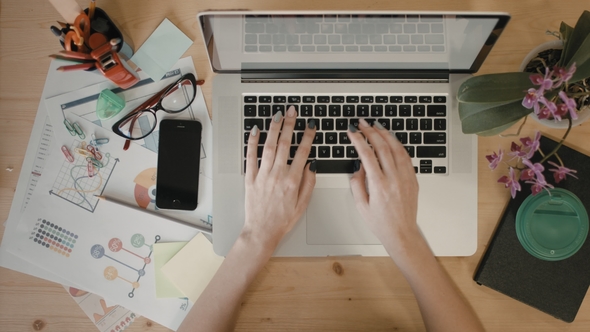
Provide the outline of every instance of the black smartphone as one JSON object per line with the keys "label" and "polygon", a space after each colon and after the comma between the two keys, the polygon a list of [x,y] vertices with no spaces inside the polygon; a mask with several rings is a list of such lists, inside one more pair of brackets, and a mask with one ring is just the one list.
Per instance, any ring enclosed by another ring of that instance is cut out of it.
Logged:
{"label": "black smartphone", "polygon": [[198,121],[165,119],[160,122],[159,131],[158,157],[156,187],[156,206],[161,209],[196,210],[198,202],[199,173],[202,124]]}

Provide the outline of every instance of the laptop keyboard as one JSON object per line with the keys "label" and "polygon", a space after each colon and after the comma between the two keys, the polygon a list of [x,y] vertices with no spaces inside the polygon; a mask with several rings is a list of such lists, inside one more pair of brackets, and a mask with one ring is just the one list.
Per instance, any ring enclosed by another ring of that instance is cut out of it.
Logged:
{"label": "laptop keyboard", "polygon": [[343,15],[323,15],[299,17],[276,17],[268,15],[258,16],[249,15],[244,19],[244,51],[248,53],[261,52],[371,52],[383,53],[387,52],[424,53],[433,52],[438,53],[445,52],[445,32],[442,16],[428,15],[381,15],[365,16]]}
{"label": "laptop keyboard", "polygon": [[247,94],[243,95],[244,143],[244,173],[246,165],[245,159],[250,131],[256,124],[260,130],[258,156],[259,162],[273,115],[280,111],[284,114],[292,104],[298,113],[293,135],[289,163],[294,156],[308,122],[314,118],[317,129],[309,159],[317,159],[317,173],[352,173],[354,161],[358,159],[358,155],[347,135],[349,123],[357,127],[361,118],[372,124],[377,121],[385,128],[392,131],[405,148],[412,159],[415,171],[420,174],[448,174],[448,160],[447,99],[446,95],[339,95]]}

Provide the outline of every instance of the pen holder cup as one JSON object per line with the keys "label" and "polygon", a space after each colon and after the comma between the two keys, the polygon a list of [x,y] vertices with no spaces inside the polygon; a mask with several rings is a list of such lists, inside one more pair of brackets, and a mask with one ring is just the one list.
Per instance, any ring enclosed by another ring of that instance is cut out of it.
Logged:
{"label": "pen holder cup", "polygon": [[[125,36],[105,11],[95,6],[93,16],[90,25],[90,37],[87,44],[98,43],[98,45],[94,45],[90,48],[95,48],[108,41],[115,38],[121,39],[121,42],[117,46],[116,50],[119,55],[123,57],[124,60],[129,60],[133,55],[133,49],[129,43],[130,39],[123,37]],[[88,7],[83,11],[88,15]],[[96,70],[94,68],[89,70]]]}

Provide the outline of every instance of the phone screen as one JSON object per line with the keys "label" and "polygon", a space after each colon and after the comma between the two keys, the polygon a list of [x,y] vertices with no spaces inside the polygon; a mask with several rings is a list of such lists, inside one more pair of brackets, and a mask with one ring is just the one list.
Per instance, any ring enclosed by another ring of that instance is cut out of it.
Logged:
{"label": "phone screen", "polygon": [[199,169],[200,162],[201,136],[202,127],[200,122],[184,120],[164,120],[160,122],[156,192],[156,207],[163,209],[196,210],[198,201]]}

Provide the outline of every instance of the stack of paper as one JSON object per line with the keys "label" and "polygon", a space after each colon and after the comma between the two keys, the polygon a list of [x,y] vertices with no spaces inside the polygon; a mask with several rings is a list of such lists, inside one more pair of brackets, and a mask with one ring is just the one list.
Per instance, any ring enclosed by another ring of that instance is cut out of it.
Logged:
{"label": "stack of paper", "polygon": [[[161,81],[155,82],[140,71],[141,82],[126,91],[119,89],[99,74],[86,72],[57,72],[56,68],[65,64],[57,59],[51,64],[18,185],[0,249],[0,265],[8,268],[87,291],[102,296],[110,307],[113,302],[172,329],[177,329],[192,305],[185,297],[158,298],[156,294],[156,270],[154,266],[154,249],[157,244],[167,242],[188,242],[198,233],[195,229],[116,205],[98,201],[94,195],[106,195],[146,209],[154,209],[155,169],[157,165],[157,131],[144,140],[136,142],[128,151],[123,151],[124,139],[112,133],[110,126],[117,120],[185,73],[196,74],[192,59],[187,57],[177,62]],[[195,212],[167,212],[171,217],[204,226],[211,226],[211,122],[200,90],[191,108],[175,116],[190,119],[199,119],[203,126],[202,155],[199,195],[199,206]],[[99,93],[107,87],[126,100],[126,108],[113,120],[101,121],[94,114]],[[93,135],[97,138],[109,138],[109,143],[98,148],[102,158],[90,173],[87,157],[74,152],[92,139]],[[85,138],[70,135],[63,124],[65,119],[79,125],[85,133]],[[63,146],[75,157],[73,162],[68,161],[62,152]],[[159,111],[159,117],[171,115]]]}

